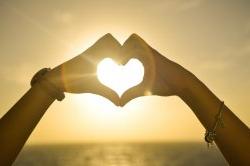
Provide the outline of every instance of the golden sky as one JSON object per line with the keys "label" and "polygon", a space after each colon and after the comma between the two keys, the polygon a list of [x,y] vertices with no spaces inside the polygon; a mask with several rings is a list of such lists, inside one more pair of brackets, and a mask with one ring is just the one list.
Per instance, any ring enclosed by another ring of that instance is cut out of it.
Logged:
{"label": "golden sky", "polygon": [[[103,35],[110,32],[122,43],[132,33],[137,33],[166,57],[177,62],[192,72],[199,78],[249,126],[250,122],[250,12],[250,0],[222,0],[218,1],[200,0],[140,0],[136,1],[114,0],[97,1],[93,0],[42,0],[38,1],[28,0],[0,0],[0,76],[1,80],[0,87],[0,116],[4,115],[8,110],[29,88],[29,82],[34,73],[44,67],[53,67],[77,55],[87,48]],[[178,97],[144,97],[134,100],[122,108],[117,108],[105,98],[91,94],[73,95],[68,93],[65,100],[61,102],[55,102],[49,109],[38,125],[29,140],[30,143],[44,143],[108,141],[203,141],[204,129],[189,108]]]}

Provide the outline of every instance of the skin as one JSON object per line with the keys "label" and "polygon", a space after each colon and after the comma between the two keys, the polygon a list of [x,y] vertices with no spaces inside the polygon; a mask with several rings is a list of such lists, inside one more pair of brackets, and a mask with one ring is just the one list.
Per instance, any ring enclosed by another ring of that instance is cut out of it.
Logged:
{"label": "skin", "polygon": [[70,93],[92,93],[100,95],[108,99],[114,103],[114,104],[118,105],[120,104],[119,97],[116,92],[102,84],[99,81],[96,74],[97,66],[102,59],[107,58],[111,58],[115,60],[115,61],[119,61],[119,53],[121,45],[111,34],[107,34],[102,37],[93,45],[81,54],[70,60],[58,66],[48,73],[46,77],[49,80],[63,91]]}
{"label": "skin", "polygon": [[[78,56],[56,67],[44,76],[48,81],[52,83],[62,91],[72,93],[92,93],[100,95],[110,100],[115,104],[118,105],[120,101],[119,96],[114,91],[103,85],[98,80],[96,74],[96,65],[103,59],[108,57],[118,61],[118,51],[120,51],[120,44],[109,34],[107,34],[99,39],[94,45]],[[12,164],[28,138],[48,108],[55,100],[48,92],[46,92],[40,84],[35,84],[0,120],[0,165],[8,166]]]}
{"label": "skin", "polygon": [[[214,123],[214,118],[218,111],[221,101],[200,81],[191,73],[179,65],[169,60],[152,48],[137,35],[132,34],[122,47],[110,34],[107,34],[91,47],[82,54],[75,58],[66,62],[51,71],[44,77],[64,92],[77,93],[95,93],[103,96],[109,99],[116,104],[124,105],[134,98],[147,95],[155,95],[164,96],[177,95],[191,108],[199,120],[206,129],[211,130]],[[11,165],[14,161],[20,151],[31,133],[48,108],[55,100],[50,94],[45,91],[40,84],[36,84],[0,119],[0,143],[1,147],[0,156],[0,165]],[[96,64],[106,57],[110,57],[124,64],[132,57],[137,58],[144,64],[145,72],[143,82],[137,86],[129,90],[119,99],[116,93],[110,89],[100,84],[95,75],[92,74],[96,72]],[[219,127],[216,132],[215,142],[230,165],[250,165],[250,160],[248,159],[250,146],[250,132],[248,127],[243,123],[224,105],[223,112],[224,128]]]}
{"label": "skin", "polygon": [[[147,95],[170,96],[175,95],[180,97],[192,110],[198,119],[207,130],[211,131],[215,122],[215,118],[219,111],[221,104],[221,100],[216,97],[202,82],[191,73],[181,66],[169,60],[147,44],[146,42],[137,35],[133,33],[123,46],[123,63],[125,63],[132,57],[140,59],[144,65],[145,71],[143,83],[125,92],[121,98],[121,104],[124,105],[134,98]],[[223,121],[224,127],[217,127],[215,141],[216,144],[230,165],[250,165],[250,130],[225,104],[222,108],[223,114]]]}

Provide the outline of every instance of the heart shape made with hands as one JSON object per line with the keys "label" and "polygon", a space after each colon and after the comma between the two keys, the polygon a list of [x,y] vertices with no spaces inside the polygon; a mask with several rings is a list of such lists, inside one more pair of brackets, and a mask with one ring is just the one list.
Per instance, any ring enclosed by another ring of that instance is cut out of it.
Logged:
{"label": "heart shape made with hands", "polygon": [[143,81],[144,73],[144,67],[142,63],[137,59],[132,58],[128,61],[126,65],[119,65],[116,63],[110,58],[106,58],[99,62],[97,69],[97,76],[99,81],[106,86],[112,89],[120,96],[127,90],[131,88],[132,87],[137,85]]}

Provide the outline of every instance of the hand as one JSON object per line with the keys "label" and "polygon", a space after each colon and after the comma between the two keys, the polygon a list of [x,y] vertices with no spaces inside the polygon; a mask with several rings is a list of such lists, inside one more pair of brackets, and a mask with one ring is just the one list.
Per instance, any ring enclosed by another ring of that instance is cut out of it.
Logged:
{"label": "hand", "polygon": [[81,54],[70,60],[60,65],[52,70],[48,75],[49,79],[55,84],[59,87],[65,92],[74,93],[92,93],[100,95],[105,97],[113,102],[114,104],[119,105],[119,97],[116,92],[107,87],[100,83],[97,77],[96,72],[98,63],[103,59],[108,57],[117,60],[119,59],[118,54],[118,50],[119,52],[121,46],[119,42],[110,34],[106,34],[93,45]]}
{"label": "hand", "polygon": [[167,96],[174,95],[180,95],[185,88],[186,84],[187,77],[191,74],[185,69],[181,66],[171,61],[159,53],[154,49],[149,46],[146,42],[137,35],[133,34],[127,39],[122,47],[121,56],[123,58],[122,63],[126,64],[128,60],[132,58],[137,58],[143,63],[144,67],[144,78],[142,82],[138,85],[130,89],[123,94],[121,98],[121,105],[124,105],[131,100],[137,97],[151,95]]}

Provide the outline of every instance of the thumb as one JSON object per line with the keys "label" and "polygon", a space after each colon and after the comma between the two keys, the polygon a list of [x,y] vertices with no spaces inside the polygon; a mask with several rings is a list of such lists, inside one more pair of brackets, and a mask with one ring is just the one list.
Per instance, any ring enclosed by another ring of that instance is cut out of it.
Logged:
{"label": "thumb", "polygon": [[125,105],[130,101],[138,97],[145,96],[149,95],[148,94],[146,88],[142,85],[144,84],[140,84],[136,86],[131,88],[124,93],[121,97],[120,101],[120,105],[123,106]]}
{"label": "thumb", "polygon": [[117,106],[120,106],[120,98],[117,93],[113,90],[107,87],[106,86],[99,83],[98,83],[95,88],[94,91],[92,89],[91,93],[96,93],[94,94],[100,95],[106,98],[112,102]]}

